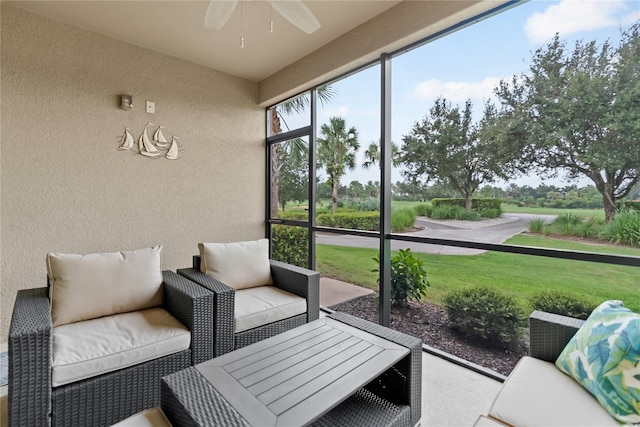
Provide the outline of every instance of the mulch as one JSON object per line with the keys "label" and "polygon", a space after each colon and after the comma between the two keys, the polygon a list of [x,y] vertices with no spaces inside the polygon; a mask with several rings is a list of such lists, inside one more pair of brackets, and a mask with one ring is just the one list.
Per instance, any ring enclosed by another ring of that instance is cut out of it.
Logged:
{"label": "mulch", "polygon": [[[528,343],[527,339],[518,349],[507,349],[491,348],[484,342],[467,338],[452,330],[444,307],[424,302],[420,303],[409,301],[406,307],[392,306],[390,320],[391,328],[422,339],[425,344],[497,372],[507,377],[522,356],[528,354]],[[347,313],[373,322],[378,323],[378,306],[373,295],[367,295],[330,307],[331,309]]]}

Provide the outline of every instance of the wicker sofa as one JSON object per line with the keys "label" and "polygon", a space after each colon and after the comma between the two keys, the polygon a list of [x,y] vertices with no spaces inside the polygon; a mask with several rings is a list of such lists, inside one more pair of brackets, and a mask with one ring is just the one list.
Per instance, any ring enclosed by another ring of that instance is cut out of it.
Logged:
{"label": "wicker sofa", "polygon": [[18,291],[9,331],[9,385],[8,389],[9,425],[13,427],[49,426],[108,426],[137,412],[160,404],[160,378],[164,376],[208,359],[212,351],[213,343],[210,329],[211,325],[213,295],[205,289],[172,272],[162,271],[163,308],[189,330],[191,337],[189,348],[181,351],[100,375],[59,386],[52,386],[52,366],[53,328],[48,287]]}
{"label": "wicker sofa", "polygon": [[564,348],[583,323],[581,320],[534,310],[530,317],[530,356],[522,358],[506,380],[486,415],[480,416],[474,425],[478,427],[518,426],[533,425],[542,427],[547,426],[581,427],[594,426],[602,427],[609,426],[619,426],[618,422],[610,416],[595,398],[574,380],[555,367],[554,363]]}
{"label": "wicker sofa", "polygon": [[235,332],[235,319],[234,308],[236,296],[236,290],[224,283],[200,271],[201,257],[197,254],[193,259],[193,264],[191,268],[178,269],[177,273],[211,291],[214,296],[213,321],[214,349],[211,357],[216,357],[275,335],[319,318],[319,273],[314,271],[273,260],[269,260],[270,269],[274,287],[303,298],[306,302],[306,312],[304,313],[239,332]]}

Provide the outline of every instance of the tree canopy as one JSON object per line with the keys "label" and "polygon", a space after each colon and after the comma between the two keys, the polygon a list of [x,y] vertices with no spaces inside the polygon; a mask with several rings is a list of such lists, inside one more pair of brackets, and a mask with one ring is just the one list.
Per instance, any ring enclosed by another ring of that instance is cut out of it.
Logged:
{"label": "tree canopy", "polygon": [[423,121],[414,125],[409,134],[403,136],[403,144],[400,157],[404,167],[403,176],[411,182],[424,178],[427,182],[431,181],[448,183],[465,199],[467,211],[471,209],[471,198],[481,184],[494,181],[498,177],[507,178],[509,173],[515,172],[512,167],[514,154],[510,156],[494,141],[490,130],[496,119],[496,111],[492,105],[486,104],[482,120],[475,124],[472,119],[472,102],[467,100],[463,109],[453,105],[444,98],[438,98]]}
{"label": "tree canopy", "polygon": [[599,46],[594,41],[588,42],[578,41],[570,50],[557,34],[549,44],[535,51],[528,72],[501,81],[495,92],[501,104],[500,122],[496,129],[502,144],[509,146],[516,145],[522,153],[521,162],[536,168],[539,173],[552,177],[564,172],[570,178],[585,176],[592,180],[603,199],[606,220],[612,219],[615,213],[615,202],[627,196],[640,178],[640,20],[622,33],[620,44],[616,48],[608,40]]}

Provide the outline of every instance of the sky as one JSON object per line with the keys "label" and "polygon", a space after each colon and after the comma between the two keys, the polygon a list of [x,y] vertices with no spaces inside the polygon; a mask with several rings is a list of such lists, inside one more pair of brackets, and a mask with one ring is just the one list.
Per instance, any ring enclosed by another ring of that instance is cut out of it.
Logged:
{"label": "sky", "polygon": [[[556,33],[571,46],[578,40],[603,42],[609,38],[615,47],[620,39],[620,31],[640,19],[640,0],[563,0],[547,1],[531,0],[432,41],[420,47],[394,57],[392,61],[392,139],[398,146],[414,124],[424,118],[436,98],[441,96],[461,107],[469,97],[474,104],[474,117],[480,118],[485,101],[493,99],[492,90],[500,80],[527,71],[532,53],[538,48],[546,45]],[[330,117],[339,116],[345,119],[347,126],[357,128],[361,147],[357,165],[363,162],[362,154],[370,142],[378,142],[380,129],[380,68],[376,65],[339,81],[330,83],[336,92],[330,103],[318,107],[318,136],[321,125],[329,122]],[[354,179],[363,182],[379,180],[379,170],[375,168],[367,171],[358,166],[356,171],[348,173],[340,182],[345,186]],[[514,179],[518,185],[531,185],[535,187],[542,182],[537,176]],[[543,183],[562,186],[570,183],[561,178],[548,180]],[[392,172],[392,182],[403,179],[397,169]],[[574,182],[580,186],[591,184],[588,179]],[[288,121],[294,126],[300,118],[290,117]],[[503,187],[509,183],[498,182],[493,184]]]}

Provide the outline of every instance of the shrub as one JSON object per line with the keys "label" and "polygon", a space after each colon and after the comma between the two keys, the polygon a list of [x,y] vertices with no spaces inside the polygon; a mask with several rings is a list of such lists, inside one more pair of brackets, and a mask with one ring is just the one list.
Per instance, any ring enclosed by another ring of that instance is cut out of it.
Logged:
{"label": "shrub", "polygon": [[559,225],[563,225],[576,226],[582,223],[582,218],[572,213],[566,213],[558,216],[554,222],[554,224]]}
{"label": "shrub", "polygon": [[438,220],[455,219],[462,217],[466,214],[466,210],[460,206],[455,206],[449,205],[443,204],[445,205],[434,206],[432,213],[431,218]]}
{"label": "shrub", "polygon": [[482,287],[475,287],[451,292],[443,298],[448,317],[453,329],[467,336],[480,339],[491,345],[499,347],[506,347],[515,348],[520,342],[522,335],[522,328],[525,322],[525,317],[521,308],[513,297]]}
{"label": "shrub", "polygon": [[556,314],[572,317],[585,320],[597,306],[598,303],[582,297],[565,292],[555,291],[543,291],[531,298],[531,302],[534,309]]}
{"label": "shrub", "polygon": [[317,225],[348,229],[352,229],[374,231],[378,231],[380,218],[379,212],[339,212],[335,214],[317,214]]}
{"label": "shrub", "polygon": [[416,214],[414,209],[410,208],[394,210],[391,213],[391,228],[393,232],[400,232],[409,229],[414,226],[416,219]]}
{"label": "shrub", "polygon": [[310,214],[306,211],[282,211],[278,212],[278,219],[289,220],[304,221],[308,221],[309,215]]}
{"label": "shrub", "polygon": [[632,210],[618,212],[613,220],[604,226],[602,234],[611,241],[618,244],[625,244],[633,246],[640,246],[640,212]]}
{"label": "shrub", "polygon": [[308,232],[306,228],[282,225],[273,225],[272,244],[272,259],[302,267],[308,268]]}
{"label": "shrub", "polygon": [[490,218],[488,219],[498,218],[500,217],[502,213],[501,209],[492,208],[488,208],[480,211],[480,216],[484,218]]}
{"label": "shrub", "polygon": [[545,226],[544,220],[539,218],[535,218],[531,220],[530,220],[528,224],[528,228],[529,232],[534,233],[542,233],[544,229],[544,224]]}
{"label": "shrub", "polygon": [[[473,198],[472,201],[472,210],[479,211],[486,209],[501,209],[502,199],[496,199]],[[434,208],[440,206],[445,205],[465,207],[465,199],[461,198],[435,198],[431,200],[431,203]]]}
{"label": "shrub", "polygon": [[431,204],[424,203],[422,204],[416,205],[414,208],[415,211],[417,216],[424,216],[431,217],[432,212],[433,208]]}
{"label": "shrub", "polygon": [[[397,254],[391,258],[391,298],[392,302],[400,305],[406,305],[409,299],[419,301],[426,295],[426,291],[429,284],[427,277],[427,273],[422,259],[417,257],[408,249],[400,249]],[[379,265],[379,256],[372,259]],[[371,271],[378,273],[379,267]],[[379,274],[378,276],[378,285],[379,283]]]}

